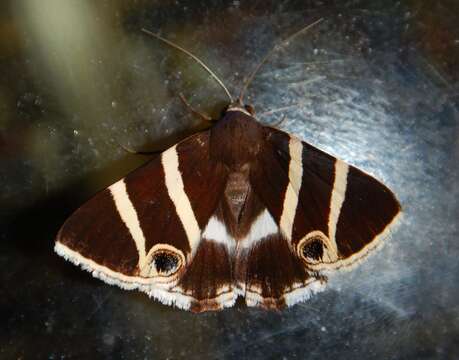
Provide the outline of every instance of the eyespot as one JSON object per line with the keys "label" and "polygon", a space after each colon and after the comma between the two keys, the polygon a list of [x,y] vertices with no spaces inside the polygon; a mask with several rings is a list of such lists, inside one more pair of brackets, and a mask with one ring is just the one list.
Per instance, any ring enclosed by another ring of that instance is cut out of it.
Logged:
{"label": "eyespot", "polygon": [[313,265],[321,263],[331,263],[335,262],[338,258],[336,250],[333,247],[329,239],[320,231],[313,231],[305,236],[297,245],[297,252],[298,256],[302,259],[309,265]]}
{"label": "eyespot", "polygon": [[324,253],[323,244],[320,238],[312,238],[309,242],[304,244],[301,249],[302,255],[305,259],[309,260],[312,262],[317,262],[322,260],[323,254]]}
{"label": "eyespot", "polygon": [[185,257],[182,251],[168,244],[156,244],[149,252],[141,269],[141,275],[147,277],[168,278],[166,279],[174,278],[185,265]]}
{"label": "eyespot", "polygon": [[178,255],[171,253],[167,251],[159,251],[154,254],[151,266],[154,266],[156,271],[159,275],[168,276],[174,273],[178,270],[180,264],[180,260]]}

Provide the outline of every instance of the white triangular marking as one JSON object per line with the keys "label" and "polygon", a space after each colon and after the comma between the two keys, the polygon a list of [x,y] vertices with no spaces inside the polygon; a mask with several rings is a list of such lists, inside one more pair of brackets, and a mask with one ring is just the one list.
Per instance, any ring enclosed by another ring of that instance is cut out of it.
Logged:
{"label": "white triangular marking", "polygon": [[221,244],[227,247],[228,251],[235,247],[235,240],[228,232],[225,224],[220,221],[214,216],[212,216],[209,221],[203,233],[202,234],[202,238]]}
{"label": "white triangular marking", "polygon": [[270,235],[279,233],[279,229],[277,225],[269,212],[266,208],[262,213],[260,213],[256,219],[252,224],[250,229],[248,233],[244,238],[240,240],[240,248],[250,248],[254,246],[257,242]]}
{"label": "white triangular marking", "polygon": [[[267,209],[260,213],[252,224],[249,231],[246,236],[238,241],[238,245],[240,249],[245,249],[253,247],[257,242],[271,235],[279,233],[279,229],[277,225],[269,212]],[[236,246],[237,240],[233,238],[227,230],[227,226],[216,217],[212,215],[202,235],[202,238],[213,241],[217,243],[225,245],[230,253],[235,246]]]}

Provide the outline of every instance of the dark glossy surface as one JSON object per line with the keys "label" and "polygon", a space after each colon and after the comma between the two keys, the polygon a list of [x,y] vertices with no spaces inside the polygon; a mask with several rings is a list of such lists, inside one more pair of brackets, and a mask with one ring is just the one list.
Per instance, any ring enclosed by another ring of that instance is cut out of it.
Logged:
{"label": "dark glossy surface", "polygon": [[[0,171],[1,235],[0,256],[0,359],[123,358],[327,359],[454,359],[459,357],[459,142],[458,94],[459,64],[459,7],[456,1],[320,1],[240,2],[203,1],[190,4],[175,2],[122,1],[77,2],[50,0],[39,2],[24,0],[0,4],[0,126],[1,136]],[[246,308],[243,304],[222,312],[196,315],[161,305],[136,292],[129,292],[104,284],[52,253],[54,235],[67,216],[90,195],[118,179],[148,158],[126,154],[117,143],[136,149],[161,148],[201,126],[176,97],[181,91],[194,106],[216,116],[226,101],[223,91],[191,60],[138,31],[142,26],[159,32],[198,55],[236,94],[244,77],[275,42],[320,17],[326,18],[320,26],[295,40],[263,67],[249,91],[247,101],[252,103],[259,114],[273,109],[282,109],[259,118],[269,124],[285,118],[282,128],[378,177],[396,193],[405,211],[403,221],[383,248],[355,270],[331,277],[328,289],[307,302],[278,313]]]}

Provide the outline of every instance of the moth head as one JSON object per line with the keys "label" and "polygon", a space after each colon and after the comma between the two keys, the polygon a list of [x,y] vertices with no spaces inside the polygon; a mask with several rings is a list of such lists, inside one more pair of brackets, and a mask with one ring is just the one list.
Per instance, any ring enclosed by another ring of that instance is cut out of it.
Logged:
{"label": "moth head", "polygon": [[313,269],[315,265],[326,263],[335,263],[338,259],[337,251],[330,241],[327,236],[320,231],[313,231],[308,234],[297,244],[296,248],[297,254],[305,263],[309,267]]}
{"label": "moth head", "polygon": [[251,115],[254,116],[255,114],[255,110],[253,106],[251,105],[244,105],[245,110]]}
{"label": "moth head", "polygon": [[156,244],[149,252],[145,260],[144,265],[141,270],[141,275],[147,277],[156,277],[161,280],[169,281],[178,277],[185,265],[185,257],[182,251],[168,244]]}
{"label": "moth head", "polygon": [[240,111],[250,116],[255,116],[255,110],[253,106],[248,104],[244,104],[239,100],[238,100],[228,105],[228,106],[225,111]]}

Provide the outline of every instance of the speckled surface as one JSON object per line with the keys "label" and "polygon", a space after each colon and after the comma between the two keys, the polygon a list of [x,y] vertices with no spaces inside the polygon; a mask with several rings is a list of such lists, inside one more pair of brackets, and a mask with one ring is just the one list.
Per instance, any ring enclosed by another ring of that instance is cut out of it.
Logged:
{"label": "speckled surface", "polygon": [[[0,319],[0,359],[71,359],[75,358],[166,359],[259,359],[455,359],[459,358],[459,115],[459,5],[453,1],[275,1],[238,1],[160,2],[138,1],[22,1],[0,4],[0,216]],[[243,304],[221,312],[196,315],[156,303],[140,293],[126,291],[104,284],[52,253],[54,235],[67,216],[87,198],[147,160],[144,156],[127,155],[118,144],[137,149],[160,149],[202,126],[185,109],[176,95],[181,91],[195,107],[216,116],[226,101],[223,93],[195,63],[139,32],[141,26],[157,31],[192,51],[216,71],[234,94],[244,78],[274,43],[320,17],[326,18],[316,29],[296,39],[263,67],[249,91],[247,101],[253,103],[263,122],[273,123],[285,117],[282,128],[378,177],[396,193],[405,210],[403,220],[382,249],[355,270],[331,277],[327,290],[307,302],[278,313],[246,308]]]}

